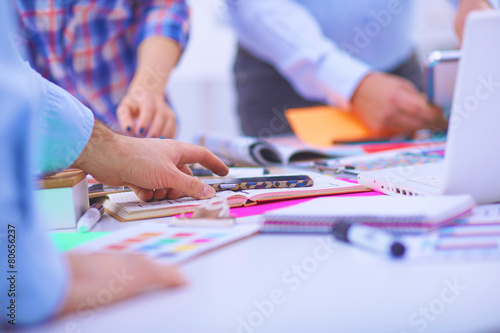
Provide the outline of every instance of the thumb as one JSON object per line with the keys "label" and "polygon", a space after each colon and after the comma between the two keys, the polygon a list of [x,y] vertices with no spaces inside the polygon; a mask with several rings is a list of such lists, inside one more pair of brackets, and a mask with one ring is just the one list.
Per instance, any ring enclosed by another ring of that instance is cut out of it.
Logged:
{"label": "thumb", "polygon": [[186,195],[192,197],[196,199],[207,199],[211,198],[215,196],[215,190],[210,186],[204,183],[200,180],[194,177],[188,175],[178,170],[177,169],[176,175],[171,178],[170,184],[171,184],[170,188],[180,191]]}

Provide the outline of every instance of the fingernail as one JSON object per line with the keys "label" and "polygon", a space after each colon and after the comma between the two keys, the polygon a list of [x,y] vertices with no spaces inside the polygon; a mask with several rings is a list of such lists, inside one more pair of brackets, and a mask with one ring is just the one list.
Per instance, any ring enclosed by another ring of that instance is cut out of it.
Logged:
{"label": "fingernail", "polygon": [[201,198],[207,199],[211,198],[215,196],[215,190],[210,186],[204,186],[204,188],[201,195],[203,197]]}
{"label": "fingernail", "polygon": [[142,135],[144,132],[144,128],[140,128],[139,133]]}
{"label": "fingernail", "polygon": [[161,136],[160,139],[165,139],[165,136]]}
{"label": "fingernail", "polygon": [[126,129],[127,133],[130,133],[131,132],[131,128],[129,125]]}

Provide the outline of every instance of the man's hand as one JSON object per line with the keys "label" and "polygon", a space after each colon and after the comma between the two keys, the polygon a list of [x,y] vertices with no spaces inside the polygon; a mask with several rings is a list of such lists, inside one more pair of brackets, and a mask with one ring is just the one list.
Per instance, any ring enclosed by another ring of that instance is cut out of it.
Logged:
{"label": "man's hand", "polygon": [[480,10],[487,10],[492,8],[489,2],[485,0],[460,0],[458,8],[455,18],[455,29],[460,42],[462,42],[466,19],[469,13],[473,11]]}
{"label": "man's hand", "polygon": [[[177,130],[176,118],[175,114],[166,101],[164,91],[149,90],[142,84],[133,82],[129,87],[127,94],[120,103],[117,109],[117,116],[122,131],[128,135],[135,135],[140,137],[155,138],[174,138]],[[146,80],[137,79],[141,82]]]}
{"label": "man's hand", "polygon": [[[122,254],[118,255],[108,254],[70,254],[68,258],[70,274],[72,278],[66,299],[60,312],[62,315],[94,307],[99,307],[126,299],[155,288],[170,288],[183,285],[185,281],[176,267],[158,264],[138,254]],[[107,293],[113,297],[106,297],[106,304],[99,304],[98,300],[104,289]]]}
{"label": "man's hand", "polygon": [[412,133],[417,130],[425,128],[430,129],[441,129],[445,127],[445,122],[439,109],[428,104],[424,95],[417,90],[412,83],[402,78],[390,74],[378,73],[373,73],[367,75],[360,83],[351,100],[353,111],[369,128],[378,133],[393,135],[405,133],[406,134]]}
{"label": "man's hand", "polygon": [[89,141],[73,166],[85,171],[90,174],[101,183],[113,186],[130,186],[141,200],[147,201],[155,199],[160,200],[165,198],[174,199],[183,195],[187,195],[197,199],[208,199],[215,195],[214,189],[195,178],[187,164],[199,163],[216,174],[223,176],[228,173],[228,168],[221,160],[205,148],[172,140],[131,138],[114,133],[101,123],[96,120],[93,132]]}

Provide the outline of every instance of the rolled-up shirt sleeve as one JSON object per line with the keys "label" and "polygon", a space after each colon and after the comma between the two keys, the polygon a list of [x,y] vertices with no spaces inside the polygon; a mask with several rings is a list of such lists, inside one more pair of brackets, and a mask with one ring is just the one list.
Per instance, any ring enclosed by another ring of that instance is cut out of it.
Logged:
{"label": "rolled-up shirt sleeve", "polygon": [[142,1],[136,1],[137,13],[136,15],[139,19],[139,31],[136,42],[136,46],[149,37],[158,36],[169,38],[177,42],[184,51],[189,35],[189,14],[187,5],[185,0],[144,0]]}
{"label": "rolled-up shirt sleeve", "polygon": [[335,105],[347,106],[356,88],[362,79],[373,70],[369,65],[358,59],[329,39],[325,37],[317,21],[304,6],[292,0],[228,0],[232,21],[238,35],[241,45],[258,57],[272,64],[284,77],[288,79],[297,92],[305,98]]}

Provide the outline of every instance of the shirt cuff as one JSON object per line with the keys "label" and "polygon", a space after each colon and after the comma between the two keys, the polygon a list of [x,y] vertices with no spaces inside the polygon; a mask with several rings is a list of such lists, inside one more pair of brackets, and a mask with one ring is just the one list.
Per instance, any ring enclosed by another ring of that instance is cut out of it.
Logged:
{"label": "shirt cuff", "polygon": [[337,53],[333,56],[325,56],[319,65],[316,72],[316,79],[318,83],[318,87],[322,90],[322,95],[325,96],[326,104],[338,106],[346,110],[350,109],[350,102],[351,98],[362,79],[368,74],[374,71],[370,66],[359,60],[346,54],[342,55]]}
{"label": "shirt cuff", "polygon": [[67,168],[72,165],[81,153],[88,142],[92,133],[94,125],[94,117],[92,111],[82,104],[74,97],[66,91],[53,83],[46,80],[36,73],[38,84],[43,88],[41,102],[36,119],[36,124],[35,129],[38,146],[35,151],[38,152],[37,159],[37,172],[40,174],[54,173]]}

